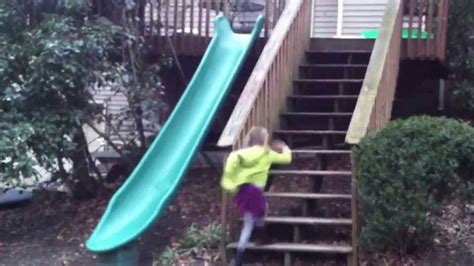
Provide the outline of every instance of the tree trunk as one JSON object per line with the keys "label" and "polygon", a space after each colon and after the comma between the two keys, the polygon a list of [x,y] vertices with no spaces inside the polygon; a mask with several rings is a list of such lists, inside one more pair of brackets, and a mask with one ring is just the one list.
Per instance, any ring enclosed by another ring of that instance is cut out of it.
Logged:
{"label": "tree trunk", "polygon": [[97,188],[97,181],[90,175],[89,171],[88,158],[85,149],[87,149],[87,143],[82,133],[82,128],[78,127],[78,133],[74,137],[74,141],[76,145],[76,150],[72,153],[71,158],[73,165],[73,170],[72,179],[70,185],[74,198],[81,200],[89,199],[95,197]]}
{"label": "tree trunk", "polygon": [[134,118],[137,128],[136,128],[139,135],[140,146],[139,147],[141,152],[144,152],[146,149],[148,144],[146,140],[145,133],[145,129],[143,124],[142,111],[140,106],[138,105],[140,104],[136,104],[134,109]]}
{"label": "tree trunk", "polygon": [[112,0],[94,0],[92,6],[92,10],[93,14],[105,17],[111,21],[115,23],[120,24],[119,23],[121,19],[121,14],[122,8],[116,7]]}

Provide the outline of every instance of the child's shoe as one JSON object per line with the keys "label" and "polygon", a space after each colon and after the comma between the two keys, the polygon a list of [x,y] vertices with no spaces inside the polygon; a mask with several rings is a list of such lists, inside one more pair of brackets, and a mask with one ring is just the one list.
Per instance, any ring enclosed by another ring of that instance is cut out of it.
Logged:
{"label": "child's shoe", "polygon": [[235,262],[234,266],[242,266],[243,264],[243,259],[244,251],[239,249],[238,248],[236,254],[235,258]]}

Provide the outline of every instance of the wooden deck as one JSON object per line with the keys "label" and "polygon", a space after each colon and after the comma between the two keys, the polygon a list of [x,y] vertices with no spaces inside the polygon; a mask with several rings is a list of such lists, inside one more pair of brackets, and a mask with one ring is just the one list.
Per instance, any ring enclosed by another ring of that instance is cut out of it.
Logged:
{"label": "wooden deck", "polygon": [[[262,2],[265,8],[261,11],[245,12],[236,12],[232,7],[229,0],[144,0],[145,4],[139,17],[143,26],[142,31],[145,37],[152,43],[154,52],[159,53],[171,53],[173,47],[178,55],[185,55],[198,56],[203,54],[214,32],[214,19],[220,14],[227,16],[231,21],[237,17],[242,18],[251,24],[261,12],[265,17],[265,26],[257,45],[261,48],[272,32],[288,0],[253,0]],[[422,37],[419,33],[415,38],[402,39],[401,57],[411,59],[434,60],[444,61],[449,0],[409,0],[403,1],[403,29],[409,32],[410,37],[416,31],[425,33],[429,38]]]}

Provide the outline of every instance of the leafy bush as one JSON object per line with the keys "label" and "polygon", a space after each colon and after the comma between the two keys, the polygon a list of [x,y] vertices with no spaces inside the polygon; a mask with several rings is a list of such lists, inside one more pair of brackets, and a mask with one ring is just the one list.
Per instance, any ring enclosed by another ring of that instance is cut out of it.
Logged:
{"label": "leafy bush", "polygon": [[212,248],[217,246],[219,242],[221,235],[222,227],[217,224],[211,224],[201,229],[198,228],[194,225],[188,228],[183,237],[179,242],[180,248],[192,248],[196,247],[201,248]]}
{"label": "leafy bush", "polygon": [[[453,94],[452,102],[453,110],[452,114],[456,117],[470,119],[470,120],[474,119],[474,80],[470,79],[465,79],[460,81],[454,81],[455,87]],[[474,50],[471,56],[474,57]],[[474,61],[472,67],[474,70]]]}
{"label": "leafy bush", "polygon": [[[39,167],[53,173],[59,173],[58,177],[69,180],[79,190],[92,193],[88,188],[95,183],[84,165],[87,160],[86,151],[87,144],[80,124],[99,114],[90,103],[92,96],[87,87],[102,78],[101,72],[107,69],[113,69],[110,52],[115,50],[115,37],[121,28],[102,18],[87,18],[81,4],[71,5],[69,0],[57,4],[47,1],[24,1],[0,1],[0,129],[2,133],[0,140],[0,181],[21,183],[21,178],[39,177],[41,173]],[[65,162],[73,162],[73,172],[70,177],[64,173],[68,167]]]}
{"label": "leafy bush", "polygon": [[471,36],[474,36],[474,30],[472,26],[474,23],[474,1],[470,0],[458,0],[456,1],[451,1],[449,9],[447,51],[450,74],[450,78],[454,86],[454,93],[452,101],[454,114],[458,117],[474,118],[474,47],[472,44]]}
{"label": "leafy bush", "polygon": [[444,198],[450,195],[463,195],[472,197],[474,190],[472,179],[474,168],[474,129],[453,119],[420,116],[392,122],[385,128],[376,134],[365,138],[355,150],[354,154],[357,165],[358,188],[361,214],[364,223],[360,237],[361,248],[368,250],[385,250],[389,249],[399,251],[402,256],[410,249],[415,247],[431,236],[431,225],[429,221],[429,214],[437,209]]}
{"label": "leafy bush", "polygon": [[179,255],[176,249],[175,249],[168,247],[160,254],[155,258],[153,265],[159,266],[164,265],[172,265],[179,259]]}
{"label": "leafy bush", "polygon": [[[95,179],[91,173],[100,179],[101,174],[89,152],[84,125],[88,125],[120,154],[130,150],[133,154],[132,159],[141,155],[146,149],[145,122],[152,126],[161,122],[166,105],[162,99],[163,87],[160,77],[161,69],[169,65],[169,60],[156,61],[148,56],[150,47],[139,33],[136,12],[139,8],[139,2],[132,0],[113,1],[113,8],[109,0],[19,0],[15,1],[0,1],[0,131],[0,181],[15,185],[29,179],[41,177],[47,170],[54,179],[58,178],[68,183],[77,198],[86,198],[96,193]],[[95,96],[103,90],[109,90],[115,95],[126,96],[128,107],[118,114],[109,114],[103,110],[104,104],[95,102]],[[115,133],[125,129],[124,121],[133,121],[132,130],[126,125],[131,134],[121,141],[127,144],[120,148],[113,142],[108,131]],[[104,15],[101,11],[122,14],[120,19],[112,20],[113,16]],[[107,124],[107,130],[100,130],[96,125]],[[155,132],[158,128],[150,128]]]}
{"label": "leafy bush", "polygon": [[[221,225],[213,223],[201,229],[193,224],[188,228],[180,240],[171,247],[166,248],[163,252],[156,256],[154,261],[154,265],[176,265],[177,262],[181,260],[192,260],[201,256],[200,254],[210,255],[212,249],[216,249],[218,246],[221,234],[223,229]],[[189,266],[189,263],[185,264]],[[212,255],[210,259],[212,260]]]}

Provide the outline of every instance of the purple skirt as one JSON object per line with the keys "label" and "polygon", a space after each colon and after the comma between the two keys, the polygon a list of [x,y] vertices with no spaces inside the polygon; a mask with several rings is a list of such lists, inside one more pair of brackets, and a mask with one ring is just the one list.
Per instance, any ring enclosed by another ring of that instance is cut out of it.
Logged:
{"label": "purple skirt", "polygon": [[249,184],[244,184],[240,186],[240,187],[235,197],[235,204],[238,212],[242,214],[246,213],[250,213],[254,218],[261,218],[265,216],[266,208],[266,203],[265,198],[261,189],[253,185]]}

